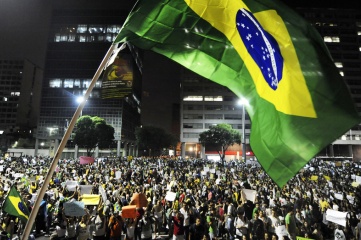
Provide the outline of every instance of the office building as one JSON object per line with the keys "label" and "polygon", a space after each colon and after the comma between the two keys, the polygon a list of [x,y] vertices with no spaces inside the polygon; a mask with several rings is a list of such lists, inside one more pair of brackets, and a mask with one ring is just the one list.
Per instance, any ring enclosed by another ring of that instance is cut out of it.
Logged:
{"label": "office building", "polygon": [[27,60],[11,60],[0,60],[0,132],[1,147],[4,152],[13,142],[12,140],[22,137],[26,138],[31,135],[37,124],[39,111],[41,83],[43,71],[40,67]]}
{"label": "office building", "polygon": [[[40,114],[36,135],[36,145],[35,152],[40,148],[49,148],[51,157],[54,154],[78,105],[77,99],[84,95],[97,69],[120,29],[134,2],[130,1],[62,1],[54,3],[50,28],[50,32],[45,64]],[[141,61],[137,50],[133,48],[127,48],[121,52],[121,59],[126,59],[132,69],[133,84],[132,91],[125,97],[102,98],[102,79],[98,80],[81,114],[83,115],[98,116],[105,119],[107,123],[113,126],[115,130],[115,140],[114,145],[103,151],[96,150],[95,156],[107,156],[136,155],[134,130],[140,123]],[[77,152],[82,150],[75,147],[70,138],[67,144],[68,148],[63,151],[63,157],[78,156]]]}

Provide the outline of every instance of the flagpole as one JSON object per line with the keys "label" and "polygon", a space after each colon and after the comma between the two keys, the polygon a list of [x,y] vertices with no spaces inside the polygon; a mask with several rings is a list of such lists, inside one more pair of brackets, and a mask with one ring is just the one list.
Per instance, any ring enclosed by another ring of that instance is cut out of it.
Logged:
{"label": "flagpole", "polygon": [[27,240],[30,234],[30,232],[35,221],[35,218],[39,209],[41,201],[42,201],[56,167],[62,152],[73,130],[77,120],[85,105],[86,101],[89,97],[91,92],[100,76],[112,54],[117,44],[112,44],[102,61],[95,74],[84,96],[84,100],[78,106],[76,111],[73,116],[65,133],[55,155],[43,184],[39,192],[36,200],[33,207],[23,233],[22,240]]}

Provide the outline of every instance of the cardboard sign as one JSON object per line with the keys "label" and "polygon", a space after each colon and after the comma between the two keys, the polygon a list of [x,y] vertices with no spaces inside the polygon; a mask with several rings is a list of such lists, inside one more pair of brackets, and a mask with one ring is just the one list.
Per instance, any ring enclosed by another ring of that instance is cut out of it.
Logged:
{"label": "cardboard sign", "polygon": [[129,205],[136,205],[136,207],[140,208],[147,207],[148,205],[148,201],[145,195],[146,194],[140,193],[134,193],[132,197]]}
{"label": "cardboard sign", "polygon": [[135,205],[127,205],[129,206],[124,206],[123,205],[121,214],[123,218],[136,218],[136,210],[137,206]]}
{"label": "cardboard sign", "polygon": [[81,216],[85,215],[84,206],[85,206],[84,202],[76,201],[69,201],[64,203],[64,209],[65,215],[70,216]]}

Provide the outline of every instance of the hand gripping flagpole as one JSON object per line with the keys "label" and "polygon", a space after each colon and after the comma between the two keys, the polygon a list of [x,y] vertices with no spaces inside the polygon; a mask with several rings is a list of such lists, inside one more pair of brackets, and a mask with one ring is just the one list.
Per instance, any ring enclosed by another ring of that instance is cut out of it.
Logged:
{"label": "hand gripping flagpole", "polygon": [[84,96],[84,100],[78,105],[77,109],[72,118],[59,146],[55,155],[43,184],[39,192],[36,200],[33,207],[26,225],[21,240],[27,240],[30,234],[33,225],[42,200],[44,196],[56,167],[62,152],[73,130],[77,120],[79,117],[85,105],[86,101],[89,97],[91,92],[100,76],[103,70],[111,63],[111,59],[115,58],[119,51],[125,48],[126,44],[125,43],[118,47],[117,48],[117,44],[112,44],[102,61],[93,78]]}

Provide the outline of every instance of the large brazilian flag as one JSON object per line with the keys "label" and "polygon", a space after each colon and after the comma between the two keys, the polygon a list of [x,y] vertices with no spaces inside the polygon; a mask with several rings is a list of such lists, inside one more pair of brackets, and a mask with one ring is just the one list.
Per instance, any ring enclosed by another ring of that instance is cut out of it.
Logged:
{"label": "large brazilian flag", "polygon": [[248,99],[247,111],[252,121],[250,142],[255,155],[266,172],[279,186],[283,186],[312,158],[321,150],[360,121],[347,87],[334,64],[323,40],[315,29],[296,13],[277,0],[139,0],[132,10],[114,43],[128,42],[140,48],[155,51],[177,62],[202,76],[227,87],[238,96]]}
{"label": "large brazilian flag", "polygon": [[20,195],[14,186],[12,186],[3,204],[3,208],[2,210],[13,216],[17,217],[22,221],[25,223],[28,221],[29,217],[29,211],[26,205],[22,199]]}

